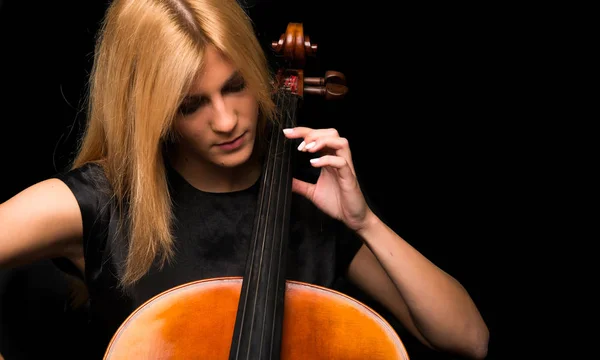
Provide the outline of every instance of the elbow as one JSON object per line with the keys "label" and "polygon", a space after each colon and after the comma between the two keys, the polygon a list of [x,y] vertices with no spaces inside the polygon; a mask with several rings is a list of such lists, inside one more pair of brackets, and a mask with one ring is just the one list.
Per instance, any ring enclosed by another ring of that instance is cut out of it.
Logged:
{"label": "elbow", "polygon": [[480,345],[473,349],[470,358],[474,360],[482,360],[487,358],[488,352],[488,348],[487,343]]}
{"label": "elbow", "polygon": [[476,349],[472,354],[471,358],[474,360],[482,360],[487,358],[488,350],[487,345],[481,347]]}
{"label": "elbow", "polygon": [[469,350],[468,358],[475,360],[479,360],[486,359],[488,355],[489,333],[488,329],[484,325],[483,329],[480,329],[472,341]]}
{"label": "elbow", "polygon": [[454,338],[451,343],[440,344],[436,344],[428,342],[424,343],[435,351],[456,355],[461,359],[476,360],[482,360],[487,358],[488,354],[489,333],[487,327],[484,326],[483,328],[475,330],[469,335],[463,334],[460,339],[461,340]]}
{"label": "elbow", "polygon": [[[482,360],[487,358],[488,354],[489,332],[488,328],[484,324],[481,326],[474,326],[469,331],[463,332],[459,340],[458,338],[454,338],[452,345],[448,344],[443,349],[458,356],[462,359],[477,360]],[[439,347],[437,348],[441,350],[443,348]]]}

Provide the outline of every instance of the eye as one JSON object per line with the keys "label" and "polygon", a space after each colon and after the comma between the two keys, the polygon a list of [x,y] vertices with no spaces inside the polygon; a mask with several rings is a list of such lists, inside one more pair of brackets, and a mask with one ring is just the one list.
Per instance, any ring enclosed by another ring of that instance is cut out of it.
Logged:
{"label": "eye", "polygon": [[240,92],[246,88],[246,84],[244,80],[240,75],[228,83],[224,88],[223,86],[222,92],[223,94]]}
{"label": "eye", "polygon": [[193,113],[197,111],[199,108],[208,103],[208,99],[205,97],[192,96],[194,97],[189,97],[185,99],[182,103],[179,108],[179,112],[183,115],[188,115]]}

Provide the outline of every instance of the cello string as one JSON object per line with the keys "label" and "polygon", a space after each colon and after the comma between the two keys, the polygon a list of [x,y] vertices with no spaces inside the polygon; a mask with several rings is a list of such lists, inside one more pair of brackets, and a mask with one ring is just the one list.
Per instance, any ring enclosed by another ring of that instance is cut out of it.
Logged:
{"label": "cello string", "polygon": [[[264,224],[266,217],[263,216],[265,200],[268,195],[267,190],[267,185],[272,182],[270,179],[271,170],[273,165],[272,156],[277,151],[273,149],[275,145],[273,137],[276,133],[276,124],[274,124],[271,134],[271,139],[268,146],[267,156],[265,162],[265,171],[262,178],[261,188],[257,210],[256,218],[257,220],[257,230],[254,234],[251,242],[250,255],[249,259],[250,263],[246,267],[251,270],[243,280],[248,287],[253,274],[254,269],[255,257],[259,243],[258,239],[261,235],[260,230],[265,228]],[[243,298],[240,304],[242,312],[239,321],[240,321],[238,338],[242,338],[244,333],[244,325],[246,318],[246,312],[251,294],[249,287],[246,291],[241,294]],[[239,358],[240,348],[242,344],[238,341],[237,343],[236,358]],[[275,93],[276,109],[280,107],[279,95]]]}
{"label": "cello string", "polygon": [[[259,260],[259,271],[262,267],[264,259],[264,250],[267,239],[267,226],[265,225],[268,221],[271,210],[272,201],[274,190],[274,183],[273,179],[276,171],[276,162],[282,150],[281,141],[282,137],[280,133],[282,129],[281,123],[285,121],[287,114],[286,110],[288,106],[285,101],[286,97],[280,92],[276,92],[276,107],[279,112],[279,117],[272,130],[268,153],[266,161],[265,172],[263,179],[263,194],[260,199],[259,212],[259,230],[262,229],[262,234],[258,230],[255,234],[255,238],[262,235],[262,240],[260,244],[261,251]],[[245,317],[245,313],[251,292],[253,290],[254,308],[256,305],[261,276],[257,276],[258,282],[254,285],[253,289],[248,289],[243,300],[243,315],[241,320],[243,325]],[[252,333],[256,312],[253,310],[250,325],[250,333]],[[255,245],[252,251],[252,255],[256,254],[256,248],[258,245],[258,241],[252,241]],[[251,265],[250,269],[254,271],[254,266],[255,256],[251,256]],[[244,327],[240,326],[240,338],[242,334]],[[268,207],[264,210],[264,204],[265,200]],[[240,351],[239,346],[242,344],[238,343],[237,354]],[[267,215],[263,216],[263,210]],[[248,352],[245,356],[249,356]]]}
{"label": "cello string", "polygon": [[[265,219],[267,223],[272,211],[272,207],[274,207],[273,199],[275,192],[280,193],[281,182],[277,182],[278,188],[275,190],[275,178],[278,165],[281,164],[280,158],[283,154],[283,135],[281,134],[282,128],[287,122],[288,113],[287,94],[283,91],[278,93],[278,100],[280,112],[279,120],[273,130],[272,134],[275,138],[270,140],[275,142],[275,151],[268,154],[273,165],[269,174],[271,178],[268,195],[267,209]],[[262,236],[259,267],[262,271],[265,254],[264,250],[268,240],[271,239],[273,245],[275,242],[274,237],[268,226],[265,226]],[[256,306],[260,285],[263,276],[259,276],[254,288],[254,305]],[[270,283],[271,272],[271,268],[268,268],[267,277],[267,282]],[[263,337],[265,333],[261,333],[261,344],[264,344]],[[274,224],[271,228],[272,231],[276,228],[277,224]],[[264,312],[262,321],[265,321],[266,312]],[[253,320],[256,315],[256,311],[252,313]],[[254,325],[254,321],[251,322],[251,332]],[[280,169],[279,180],[281,180],[281,166]],[[278,205],[274,210],[281,209]],[[268,285],[265,291],[269,291]]]}
{"label": "cello string", "polygon": [[[291,140],[286,139],[282,134],[281,128],[279,133],[283,143],[282,156],[282,161],[280,175],[280,182],[283,186],[278,196],[283,196],[283,203],[280,208],[282,217],[282,222],[280,225],[279,237],[280,243],[277,256],[278,261],[275,269],[277,272],[275,280],[276,284],[280,283],[282,276],[285,277],[285,258],[287,247],[287,242],[284,243],[283,240],[287,234],[283,233],[289,229],[284,224],[288,219],[289,215],[287,211],[289,202],[291,201],[291,186],[292,182],[291,175],[291,169],[292,165],[291,158]],[[289,128],[294,127],[297,108],[297,99],[294,94],[287,97],[289,104],[285,108],[288,112],[285,118],[284,127]],[[278,327],[278,321],[282,320],[273,315],[271,327],[271,339],[275,339],[275,332]],[[273,308],[273,314],[277,314],[279,302],[276,296]],[[285,278],[284,281],[284,292],[281,296],[285,297]],[[276,345],[274,342],[270,342],[272,347]],[[271,348],[271,352],[279,350]],[[279,290],[276,286],[275,291]],[[278,229],[274,228],[274,232]]]}

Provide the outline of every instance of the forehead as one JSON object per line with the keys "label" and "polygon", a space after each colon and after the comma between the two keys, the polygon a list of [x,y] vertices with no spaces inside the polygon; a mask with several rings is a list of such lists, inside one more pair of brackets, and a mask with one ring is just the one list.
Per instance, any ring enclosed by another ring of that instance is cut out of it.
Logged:
{"label": "forehead", "polygon": [[205,53],[204,64],[202,69],[195,78],[191,88],[190,93],[195,94],[202,94],[211,93],[216,91],[220,91],[223,85],[231,76],[236,70],[233,64],[217,50],[213,46],[208,46]]}

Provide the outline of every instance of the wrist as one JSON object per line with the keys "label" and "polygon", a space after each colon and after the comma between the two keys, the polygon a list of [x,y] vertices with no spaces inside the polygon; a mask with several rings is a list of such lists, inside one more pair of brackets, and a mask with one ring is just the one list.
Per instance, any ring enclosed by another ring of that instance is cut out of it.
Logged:
{"label": "wrist", "polygon": [[381,221],[376,214],[369,209],[361,225],[356,229],[356,233],[363,239],[367,237],[369,233],[380,225]]}

